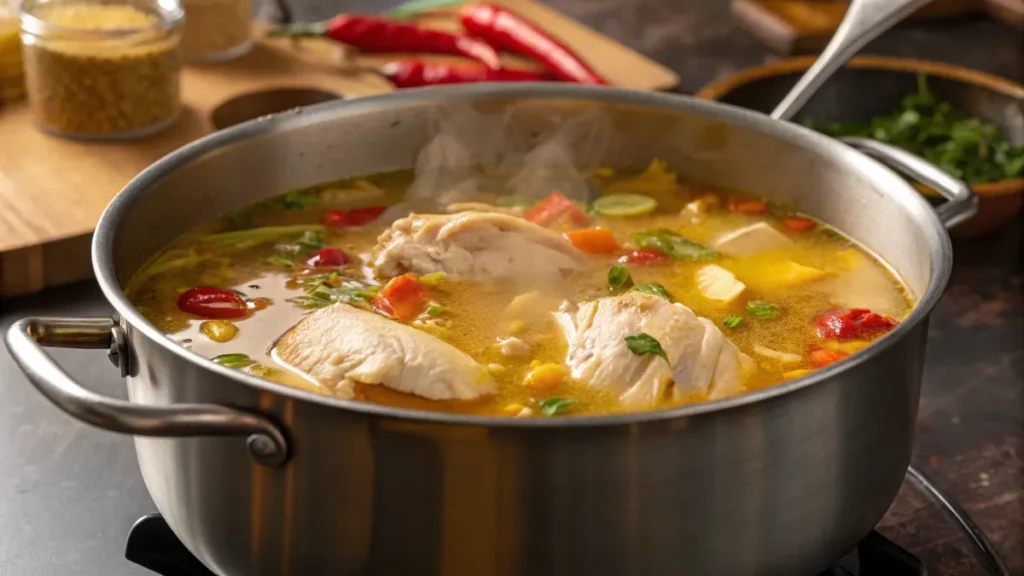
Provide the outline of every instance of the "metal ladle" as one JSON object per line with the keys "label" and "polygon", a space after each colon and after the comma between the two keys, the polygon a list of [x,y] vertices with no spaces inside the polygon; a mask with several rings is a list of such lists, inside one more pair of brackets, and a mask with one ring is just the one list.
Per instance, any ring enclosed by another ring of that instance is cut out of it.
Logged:
{"label": "metal ladle", "polygon": [[851,57],[872,40],[932,0],[851,0],[845,16],[833,37],[814,63],[771,113],[771,118],[779,120],[790,120],[811,98],[827,79]]}
{"label": "metal ladle", "polygon": [[[844,17],[834,36],[818,58],[771,113],[772,119],[788,121],[806,104],[831,75],[864,46],[894,25],[932,0],[852,0]],[[1009,571],[986,536],[962,509],[924,473],[912,466],[908,470],[908,477],[932,498],[942,504],[951,515],[971,537],[977,548],[981,550],[990,572],[998,576],[1009,576]],[[918,171],[913,168],[924,161],[909,153],[899,153],[903,171],[929,185],[928,171]],[[895,151],[883,144],[861,139],[843,139],[863,152],[871,155],[872,150],[886,148],[891,160]],[[937,208],[941,213],[946,204]]]}

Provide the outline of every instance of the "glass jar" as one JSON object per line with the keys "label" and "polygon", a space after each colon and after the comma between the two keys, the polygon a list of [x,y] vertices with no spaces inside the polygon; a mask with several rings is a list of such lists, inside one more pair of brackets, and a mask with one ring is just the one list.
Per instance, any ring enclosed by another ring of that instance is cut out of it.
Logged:
{"label": "glass jar", "polygon": [[16,8],[7,0],[0,0],[0,102],[18,99],[24,95],[24,79],[20,43],[18,36],[18,21]]}
{"label": "glass jar", "polygon": [[215,62],[229,60],[245,54],[252,48],[253,44],[251,28],[252,24],[252,0],[182,0],[182,6],[186,15],[181,46],[185,60],[191,62]]}
{"label": "glass jar", "polygon": [[180,110],[179,76],[181,67],[179,45],[183,11],[176,0],[23,0],[20,12],[21,35],[28,100],[36,122],[42,129],[58,135],[86,139],[131,139],[150,135],[172,124]]}

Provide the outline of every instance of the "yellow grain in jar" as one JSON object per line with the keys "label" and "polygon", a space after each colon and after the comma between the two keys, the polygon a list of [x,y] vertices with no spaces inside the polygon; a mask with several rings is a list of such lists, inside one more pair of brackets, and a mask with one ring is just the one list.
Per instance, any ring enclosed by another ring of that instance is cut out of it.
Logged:
{"label": "yellow grain in jar", "polygon": [[183,15],[177,0],[136,0],[132,3],[110,4],[76,0],[26,1],[22,6],[21,22],[23,53],[29,102],[37,123],[45,130],[59,135],[92,139],[122,139],[146,136],[170,125],[180,110],[179,82],[180,56],[178,48],[179,30]]}
{"label": "yellow grain in jar", "polygon": [[24,95],[24,80],[16,11],[6,0],[0,0],[0,102],[17,99]]}

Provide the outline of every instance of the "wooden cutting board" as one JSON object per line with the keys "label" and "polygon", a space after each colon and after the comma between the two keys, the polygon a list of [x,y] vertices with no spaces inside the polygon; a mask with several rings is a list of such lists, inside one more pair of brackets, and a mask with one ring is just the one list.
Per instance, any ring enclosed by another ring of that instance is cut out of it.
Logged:
{"label": "wooden cutting board", "polygon": [[[391,85],[372,72],[354,70],[340,59],[338,46],[314,39],[295,43],[286,39],[260,40],[250,54],[226,64],[186,67],[182,74],[183,114],[171,128],[153,138],[129,143],[86,143],[61,139],[42,133],[34,125],[24,102],[0,108],[0,297],[31,293],[55,285],[90,277],[89,241],[95,222],[112,197],[142,169],[169,152],[214,130],[211,118],[221,104],[244,94],[287,88],[311,88],[351,97],[390,92]],[[666,68],[547,7],[530,0],[502,0],[505,5],[544,28],[572,48],[615,85],[634,89],[661,90],[675,88],[679,78]],[[428,25],[454,29],[457,23],[449,16],[430,17]],[[360,59],[360,66],[377,65],[400,56],[392,55]],[[317,101],[315,93],[304,96],[290,106]]]}
{"label": "wooden cutting board", "polygon": [[[732,12],[739,25],[775,51],[784,54],[816,52],[825,46],[841,22],[849,2],[845,0],[732,0]],[[910,19],[937,19],[958,17],[982,10],[984,1],[1008,3],[1020,2],[1024,0],[934,0]]]}

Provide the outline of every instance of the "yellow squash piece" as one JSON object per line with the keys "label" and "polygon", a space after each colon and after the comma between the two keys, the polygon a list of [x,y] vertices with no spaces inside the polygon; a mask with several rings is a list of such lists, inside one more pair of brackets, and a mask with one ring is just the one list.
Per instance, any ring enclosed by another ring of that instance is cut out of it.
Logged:
{"label": "yellow squash piece", "polygon": [[697,284],[699,292],[708,299],[726,303],[733,301],[746,289],[745,284],[737,279],[733,273],[717,265],[709,264],[697,271]]}
{"label": "yellow squash piece", "polygon": [[754,289],[764,291],[776,291],[788,289],[820,279],[826,275],[825,271],[799,264],[791,260],[758,259],[756,265],[742,266],[743,270],[738,271],[739,276]]}

